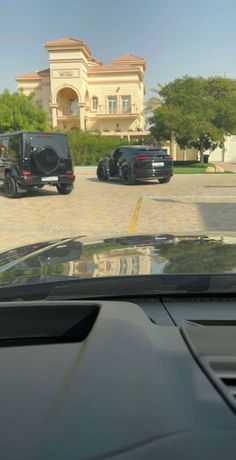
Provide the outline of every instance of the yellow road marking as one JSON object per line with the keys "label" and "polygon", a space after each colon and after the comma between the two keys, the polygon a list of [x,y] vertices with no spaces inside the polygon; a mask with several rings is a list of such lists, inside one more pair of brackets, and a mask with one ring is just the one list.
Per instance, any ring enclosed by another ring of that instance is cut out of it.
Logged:
{"label": "yellow road marking", "polygon": [[137,200],[135,207],[130,223],[129,228],[128,230],[129,234],[134,234],[136,227],[139,216],[140,211],[141,209],[143,198],[143,197],[141,194]]}

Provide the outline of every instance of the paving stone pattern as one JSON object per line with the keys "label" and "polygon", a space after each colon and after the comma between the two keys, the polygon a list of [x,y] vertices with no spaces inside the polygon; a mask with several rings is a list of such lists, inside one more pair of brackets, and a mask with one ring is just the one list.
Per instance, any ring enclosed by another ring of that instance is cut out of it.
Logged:
{"label": "paving stone pattern", "polygon": [[[0,190],[0,251],[23,245],[45,240],[82,235],[93,236],[127,234],[132,232],[143,233],[179,233],[217,231],[227,231],[236,232],[236,175],[175,175],[170,183],[161,185],[157,182],[146,182],[131,186],[127,186],[116,180],[105,182],[98,182],[95,175],[95,168],[82,168],[77,171],[75,187],[71,195],[62,196],[57,193],[56,189],[49,187],[26,194],[18,199],[12,200],[5,197],[3,190]],[[141,196],[142,203],[139,213],[135,213],[138,201]]]}

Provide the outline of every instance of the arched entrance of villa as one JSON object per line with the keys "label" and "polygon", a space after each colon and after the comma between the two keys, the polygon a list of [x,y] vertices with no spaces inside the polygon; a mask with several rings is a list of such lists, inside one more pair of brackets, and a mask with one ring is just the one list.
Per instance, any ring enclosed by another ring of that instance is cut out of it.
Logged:
{"label": "arched entrance of villa", "polygon": [[78,96],[75,90],[69,87],[64,87],[58,91],[56,100],[57,104],[57,127],[67,130],[74,128],[80,128],[80,110]]}

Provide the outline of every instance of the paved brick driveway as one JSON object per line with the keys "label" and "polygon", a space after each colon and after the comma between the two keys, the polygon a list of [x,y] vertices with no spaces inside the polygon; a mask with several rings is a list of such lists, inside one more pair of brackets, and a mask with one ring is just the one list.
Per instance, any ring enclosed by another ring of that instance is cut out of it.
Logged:
{"label": "paved brick driveway", "polygon": [[15,200],[6,199],[4,195],[0,190],[0,251],[42,240],[49,240],[57,238],[84,235],[125,234],[148,232],[183,232],[229,231],[236,232],[236,174],[226,175],[176,175],[170,183],[163,185],[156,183],[143,183],[133,186],[126,186],[114,180],[103,183],[97,181],[94,168],[85,168],[78,172],[74,192],[67,196],[61,196],[52,188],[43,189]]}

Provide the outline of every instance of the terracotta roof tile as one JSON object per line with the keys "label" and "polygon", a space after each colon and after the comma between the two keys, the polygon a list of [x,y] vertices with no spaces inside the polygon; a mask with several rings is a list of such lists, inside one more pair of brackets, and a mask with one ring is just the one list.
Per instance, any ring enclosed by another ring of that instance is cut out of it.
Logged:
{"label": "terracotta roof tile", "polygon": [[45,49],[46,48],[51,48],[56,47],[54,48],[60,47],[64,48],[65,47],[81,47],[83,46],[87,51],[90,56],[91,56],[91,52],[90,50],[84,41],[77,39],[69,37],[63,37],[65,38],[49,41],[44,44]]}
{"label": "terracotta roof tile", "polygon": [[50,46],[71,46],[81,45],[85,44],[84,42],[78,39],[76,39],[69,37],[63,37],[65,38],[49,41],[44,44],[45,47]]}
{"label": "terracotta roof tile", "polygon": [[94,65],[94,63],[101,65],[104,64],[102,63],[104,62],[99,59],[94,57],[93,56],[89,62],[89,65]]}
{"label": "terracotta roof tile", "polygon": [[124,55],[112,60],[112,62],[140,62],[145,63],[145,59],[141,57],[136,56],[132,54],[127,54],[129,55]]}
{"label": "terracotta roof tile", "polygon": [[50,74],[50,69],[48,68],[44,69],[43,69],[39,71],[37,71],[37,74],[41,75],[42,74]]}
{"label": "terracotta roof tile", "polygon": [[21,80],[20,79],[24,80],[31,79],[40,80],[41,78],[41,76],[36,72],[27,72],[29,73],[25,73],[14,78],[17,80]]}

